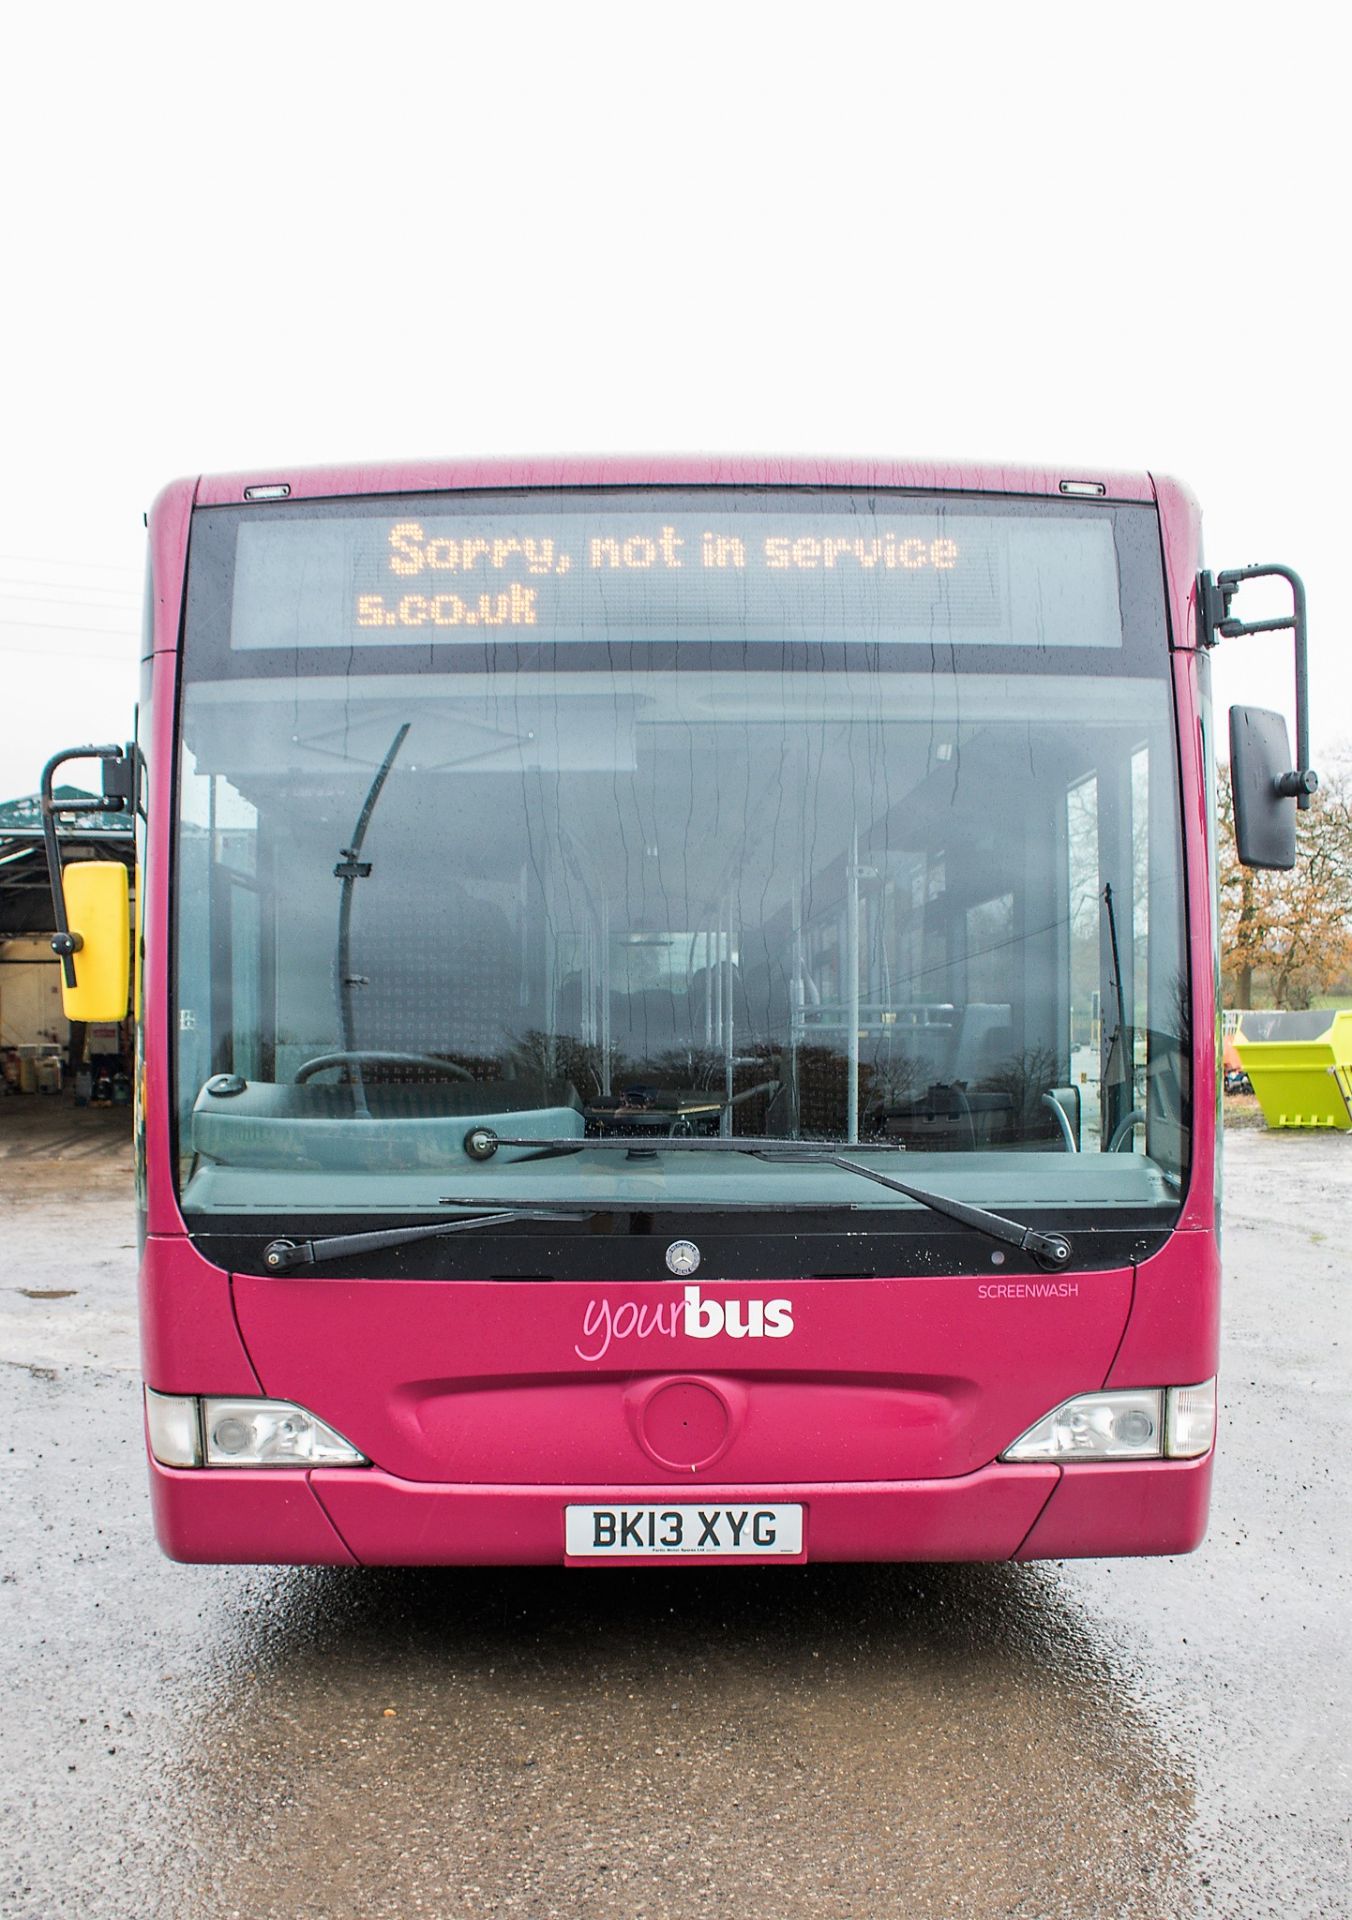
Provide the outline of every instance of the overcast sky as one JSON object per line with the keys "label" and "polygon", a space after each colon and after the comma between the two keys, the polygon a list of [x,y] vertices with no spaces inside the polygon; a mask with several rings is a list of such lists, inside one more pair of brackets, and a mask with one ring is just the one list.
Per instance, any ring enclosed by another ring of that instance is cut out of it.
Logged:
{"label": "overcast sky", "polygon": [[[4,35],[5,404],[0,439],[0,799],[33,789],[47,754],[79,739],[125,737],[134,698],[144,508],[176,473],[374,457],[587,450],[788,450],[997,459],[1176,472],[1201,496],[1212,566],[1279,558],[1303,571],[1309,591],[1315,759],[1352,735],[1352,658],[1342,620],[1348,335],[1345,15],[1309,5],[898,5],[483,5],[150,7],[9,10]],[[1289,642],[1223,643],[1219,696],[1290,707]]]}

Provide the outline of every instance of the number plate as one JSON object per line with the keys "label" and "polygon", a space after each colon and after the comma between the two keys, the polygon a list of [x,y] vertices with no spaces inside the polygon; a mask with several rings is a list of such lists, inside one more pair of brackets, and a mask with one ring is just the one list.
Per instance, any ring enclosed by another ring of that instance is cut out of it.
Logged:
{"label": "number plate", "polygon": [[590,1558],[800,1555],[802,1551],[802,1506],[796,1505],[699,1506],[695,1505],[571,1505],[566,1508],[566,1551],[570,1557]]}

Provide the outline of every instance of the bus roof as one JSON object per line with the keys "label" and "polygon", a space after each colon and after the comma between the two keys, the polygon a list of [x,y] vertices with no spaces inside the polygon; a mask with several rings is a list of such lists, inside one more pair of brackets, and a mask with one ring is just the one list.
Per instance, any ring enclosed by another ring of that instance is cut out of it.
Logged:
{"label": "bus roof", "polygon": [[1154,501],[1158,495],[1151,475],[1080,466],[1054,468],[955,462],[780,454],[706,454],[547,455],[367,463],[315,468],[272,465],[245,472],[200,477],[194,485],[194,505],[222,505],[242,502],[247,489],[287,486],[291,499],[321,499],[363,494],[427,493],[445,490],[639,486],[866,487],[1020,495],[1079,494],[1122,501]]}

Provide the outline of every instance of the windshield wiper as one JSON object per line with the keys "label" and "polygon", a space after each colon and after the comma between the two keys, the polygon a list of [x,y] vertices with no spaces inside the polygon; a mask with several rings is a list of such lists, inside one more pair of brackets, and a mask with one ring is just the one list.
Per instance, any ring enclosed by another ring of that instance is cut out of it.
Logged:
{"label": "windshield wiper", "polygon": [[894,1190],[930,1209],[1029,1255],[1047,1271],[1059,1270],[1069,1263],[1072,1252],[1071,1243],[1061,1234],[1044,1234],[998,1213],[900,1182],[873,1169],[836,1154],[830,1156],[828,1163]]}
{"label": "windshield wiper", "polygon": [[[645,1156],[669,1152],[734,1152],[766,1160],[832,1165],[899,1193],[925,1207],[1030,1256],[1048,1272],[1063,1269],[1072,1257],[1072,1245],[1062,1234],[1046,1234],[993,1211],[911,1185],[844,1156],[837,1144],[741,1138],[693,1139],[645,1136],[617,1139],[533,1139],[497,1135],[491,1128],[472,1128],[464,1143],[472,1159],[488,1159],[500,1145],[536,1149],[533,1159],[586,1150],[620,1150]],[[867,1144],[866,1151],[901,1152],[901,1143],[882,1142]]]}
{"label": "windshield wiper", "polygon": [[[601,1214],[764,1212],[765,1208],[755,1200],[735,1199],[701,1200],[659,1199],[643,1196],[580,1210],[506,1202],[489,1211],[480,1211],[469,1217],[415,1227],[395,1228],[308,1240],[275,1239],[264,1249],[264,1263],[269,1272],[284,1272],[298,1266],[339,1258],[349,1253],[390,1249],[424,1239],[489,1228],[520,1220],[570,1222],[589,1220]],[[775,1201],[774,1213],[821,1212],[820,1202]],[[437,1204],[481,1209],[485,1203],[476,1198],[443,1195]],[[842,1210],[852,1212],[858,1210],[852,1202]]]}
{"label": "windshield wiper", "polygon": [[342,1052],[347,1056],[347,1075],[354,1088],[354,1111],[363,1118],[370,1118],[361,1065],[356,1049],[352,988],[363,983],[351,971],[351,920],[355,880],[370,876],[372,864],[359,859],[369,823],[386,781],[412,723],[403,723],[398,729],[371,784],[353,832],[351,845],[342,849],[333,875],[341,880],[336,959],[336,979]]}
{"label": "windshield wiper", "polygon": [[295,1267],[343,1257],[348,1254],[394,1248],[422,1240],[497,1226],[521,1219],[574,1222],[592,1218],[598,1209],[572,1210],[550,1207],[502,1207],[468,1217],[421,1226],[368,1231],[347,1235],[295,1241],[282,1238],[268,1243],[262,1259],[269,1272],[285,1272]]}

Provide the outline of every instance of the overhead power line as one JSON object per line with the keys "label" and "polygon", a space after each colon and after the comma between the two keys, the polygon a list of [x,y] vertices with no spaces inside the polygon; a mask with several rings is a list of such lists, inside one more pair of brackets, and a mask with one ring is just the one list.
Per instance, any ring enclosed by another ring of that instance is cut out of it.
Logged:
{"label": "overhead power line", "polygon": [[11,564],[27,567],[42,567],[65,571],[82,571],[114,573],[133,582],[139,581],[141,575],[135,567],[117,563],[104,563],[75,560],[64,556],[49,558],[27,554],[0,553],[0,563]]}
{"label": "overhead power line", "polygon": [[58,644],[34,645],[0,637],[0,654],[27,654],[48,658],[73,658],[80,657],[105,660],[114,664],[124,662],[135,663],[139,657],[138,649],[129,644],[117,650],[102,650],[88,647],[74,648]]}
{"label": "overhead power line", "polygon": [[65,621],[45,621],[28,617],[21,619],[8,619],[0,614],[0,627],[31,633],[42,632],[75,632],[89,634],[105,634],[113,638],[125,636],[129,639],[137,635],[139,622],[129,617],[123,625],[100,625],[96,623]]}
{"label": "overhead power line", "polygon": [[113,589],[77,588],[72,592],[33,593],[25,590],[28,586],[42,583],[23,583],[22,587],[12,587],[0,579],[0,600],[53,605],[87,606],[94,610],[109,611],[122,608],[133,610],[138,606],[140,597]]}

